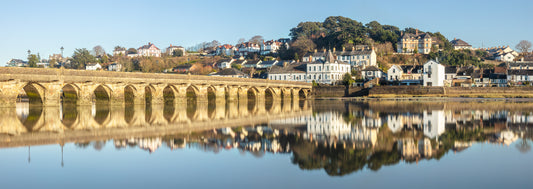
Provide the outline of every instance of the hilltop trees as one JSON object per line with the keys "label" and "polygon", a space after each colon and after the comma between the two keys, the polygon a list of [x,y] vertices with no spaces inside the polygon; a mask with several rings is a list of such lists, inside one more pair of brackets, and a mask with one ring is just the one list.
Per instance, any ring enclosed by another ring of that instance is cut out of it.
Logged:
{"label": "hilltop trees", "polygon": [[524,40],[522,40],[514,47],[519,50],[523,53],[528,53],[529,49],[532,47],[532,43],[530,41]]}
{"label": "hilltop trees", "polygon": [[96,62],[96,58],[92,55],[91,54],[86,48],[81,48],[83,49],[75,49],[75,51],[72,57],[71,63],[71,67],[74,68],[81,69],[85,68],[86,64]]}
{"label": "hilltop trees", "polygon": [[29,54],[28,57],[28,63],[29,67],[37,67],[37,63],[39,62],[39,59],[37,55],[33,54]]}

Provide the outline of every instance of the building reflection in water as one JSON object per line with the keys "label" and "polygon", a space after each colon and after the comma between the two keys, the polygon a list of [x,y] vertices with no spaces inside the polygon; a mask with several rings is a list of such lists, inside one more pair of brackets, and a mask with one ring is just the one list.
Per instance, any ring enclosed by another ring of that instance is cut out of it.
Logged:
{"label": "building reflection in water", "polygon": [[[330,103],[326,101],[305,101],[305,103],[294,103],[274,104],[267,108],[228,103],[223,106],[205,106],[198,104],[194,108],[175,105],[155,106],[146,107],[142,106],[111,107],[107,106],[90,108],[58,109],[49,108],[39,109],[4,110],[1,132],[5,134],[0,143],[4,147],[50,143],[58,141],[75,142],[78,147],[83,148],[91,145],[97,150],[103,148],[106,141],[112,139],[116,149],[137,148],[153,153],[162,147],[173,150],[194,149],[217,153],[224,150],[236,149],[243,153],[249,153],[256,157],[261,157],[268,153],[288,153],[292,155],[292,162],[302,169],[323,169],[330,175],[344,175],[363,169],[378,170],[383,166],[390,166],[403,161],[409,163],[427,159],[439,159],[449,152],[460,152],[477,143],[487,142],[499,145],[514,146],[523,153],[528,153],[531,149],[533,118],[533,109],[530,103],[517,104],[497,103],[470,103],[450,102],[444,103],[356,102]],[[88,132],[90,136],[95,137],[92,142],[78,142],[75,137]],[[34,141],[30,136],[50,136],[49,132],[58,134],[48,140]]]}

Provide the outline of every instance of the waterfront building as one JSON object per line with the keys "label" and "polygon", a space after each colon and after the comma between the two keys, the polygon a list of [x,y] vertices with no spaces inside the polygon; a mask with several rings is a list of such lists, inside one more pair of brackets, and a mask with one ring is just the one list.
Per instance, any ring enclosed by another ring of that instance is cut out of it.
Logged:
{"label": "waterfront building", "polygon": [[333,84],[338,81],[342,80],[344,74],[350,72],[350,65],[344,62],[336,60],[333,55],[332,51],[329,51],[325,61],[319,60],[314,62],[294,63],[286,63],[282,66],[273,66],[268,74],[268,78],[272,80],[282,80],[293,81],[310,82],[314,81],[318,83],[329,84]]}
{"label": "waterfront building", "polygon": [[402,75],[403,71],[401,67],[402,66],[397,65],[393,65],[388,69],[387,74],[387,79],[390,81],[398,81],[402,79]]}
{"label": "waterfront building", "polygon": [[371,80],[375,78],[382,78],[383,74],[383,71],[382,71],[378,68],[375,66],[371,66],[367,67],[360,72],[362,72],[362,76],[364,80]]}
{"label": "waterfront building", "polygon": [[155,44],[149,43],[147,44],[149,45],[145,45],[138,48],[137,51],[138,56],[155,57],[161,57],[161,50],[154,45]]}
{"label": "waterfront building", "polygon": [[422,76],[423,80],[423,86],[444,86],[445,74],[445,67],[437,62],[432,60],[430,60],[423,65],[423,72]]}

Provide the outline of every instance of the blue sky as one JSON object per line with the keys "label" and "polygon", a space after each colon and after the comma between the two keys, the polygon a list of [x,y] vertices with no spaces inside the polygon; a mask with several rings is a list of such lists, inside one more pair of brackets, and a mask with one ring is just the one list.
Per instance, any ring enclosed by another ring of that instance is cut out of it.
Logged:
{"label": "blue sky", "polygon": [[172,44],[187,47],[206,41],[218,40],[222,43],[235,44],[239,38],[248,39],[255,35],[262,35],[266,40],[288,37],[289,30],[304,21],[324,21],[327,16],[344,16],[365,23],[375,20],[383,24],[395,25],[401,28],[411,27],[433,32],[439,31],[449,39],[460,38],[476,47],[506,45],[513,47],[522,39],[533,41],[532,33],[533,1],[529,0],[490,1],[474,0],[423,1],[415,0],[404,1],[390,0],[327,0],[317,1],[313,0],[299,1],[277,0],[264,1],[218,0],[173,1],[153,0],[93,0],[89,1],[55,0],[0,0],[0,26],[0,66],[12,58],[26,59],[28,49],[46,58],[53,53],[60,53],[60,46],[65,47],[65,56],[71,56],[75,48],[91,48],[100,44],[109,54],[116,45],[137,48],[150,41],[162,49]]}

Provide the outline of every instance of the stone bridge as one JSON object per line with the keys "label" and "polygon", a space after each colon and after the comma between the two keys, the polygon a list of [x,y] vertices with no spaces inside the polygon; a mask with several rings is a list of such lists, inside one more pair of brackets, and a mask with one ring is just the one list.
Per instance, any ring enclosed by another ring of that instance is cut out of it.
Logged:
{"label": "stone bridge", "polygon": [[218,103],[224,103],[230,101],[247,101],[252,100],[257,103],[264,104],[265,100],[279,101],[289,99],[307,98],[312,88],[310,83],[267,80],[188,75],[172,74],[142,73],[95,71],[57,69],[27,68],[13,68],[1,67],[0,72],[0,106],[15,106],[19,94],[26,94],[31,104],[41,104],[45,106],[58,106],[63,102],[72,101],[79,105],[89,105],[96,101],[103,102],[108,102],[113,105],[136,104],[161,104],[166,102],[173,103],[186,103],[187,99],[198,102],[214,101]]}

